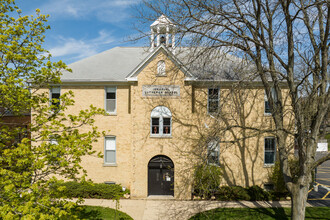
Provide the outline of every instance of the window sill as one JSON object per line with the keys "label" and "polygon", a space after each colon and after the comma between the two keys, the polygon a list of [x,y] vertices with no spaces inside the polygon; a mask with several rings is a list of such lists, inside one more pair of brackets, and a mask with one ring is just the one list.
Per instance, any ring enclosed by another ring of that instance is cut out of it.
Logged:
{"label": "window sill", "polygon": [[270,113],[264,113],[264,116],[272,116],[272,114]]}
{"label": "window sill", "polygon": [[103,167],[116,167],[119,166],[115,163],[116,164],[109,164],[105,163],[104,162]]}
{"label": "window sill", "polygon": [[172,135],[160,135],[152,134],[151,133],[150,138],[172,138]]}
{"label": "window sill", "polygon": [[207,115],[212,118],[215,119],[218,117],[220,109],[218,112],[207,112]]}
{"label": "window sill", "polygon": [[218,167],[220,167],[220,164],[214,163],[212,163],[208,162],[208,165]]}
{"label": "window sill", "polygon": [[105,116],[117,116],[117,113],[116,112],[112,113],[106,112]]}
{"label": "window sill", "polygon": [[276,164],[264,164],[263,167],[266,168],[270,168],[274,166]]}

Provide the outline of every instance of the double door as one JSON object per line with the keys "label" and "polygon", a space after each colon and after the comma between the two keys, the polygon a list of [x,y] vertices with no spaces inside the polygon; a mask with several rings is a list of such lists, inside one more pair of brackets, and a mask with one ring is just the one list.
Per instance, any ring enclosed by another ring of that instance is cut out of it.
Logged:
{"label": "double door", "polygon": [[149,162],[148,167],[148,195],[170,195],[174,196],[174,169],[173,162],[167,157],[163,156],[159,156],[154,158]]}

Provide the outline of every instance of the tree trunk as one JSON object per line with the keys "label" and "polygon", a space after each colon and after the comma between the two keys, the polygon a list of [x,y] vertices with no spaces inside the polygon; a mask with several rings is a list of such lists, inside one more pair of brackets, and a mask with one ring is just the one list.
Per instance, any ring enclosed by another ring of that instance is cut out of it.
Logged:
{"label": "tree trunk", "polygon": [[291,206],[292,207],[291,212],[291,214],[292,220],[301,220],[305,219],[305,211],[307,200],[308,193],[308,189],[309,187],[305,185],[303,187],[301,184],[297,183],[292,186]]}

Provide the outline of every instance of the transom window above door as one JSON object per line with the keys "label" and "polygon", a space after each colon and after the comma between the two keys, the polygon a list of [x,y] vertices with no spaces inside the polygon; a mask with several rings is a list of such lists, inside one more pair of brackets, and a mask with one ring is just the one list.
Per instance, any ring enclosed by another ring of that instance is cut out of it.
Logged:
{"label": "transom window above door", "polygon": [[158,106],[152,110],[151,115],[151,136],[154,137],[162,137],[171,136],[172,132],[172,116],[171,112],[167,107],[163,106]]}

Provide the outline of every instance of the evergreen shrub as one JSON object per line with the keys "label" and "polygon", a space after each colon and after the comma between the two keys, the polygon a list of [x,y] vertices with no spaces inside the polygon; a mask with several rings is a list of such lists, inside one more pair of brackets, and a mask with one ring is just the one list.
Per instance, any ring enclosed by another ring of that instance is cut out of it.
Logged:
{"label": "evergreen shrub", "polygon": [[129,193],[129,190],[122,191],[122,186],[118,184],[112,184],[110,185],[102,183],[83,182],[69,181],[70,182],[65,182],[58,184],[60,185],[62,189],[61,193],[65,196],[69,198],[87,198],[108,199],[117,200],[124,196],[124,194]]}

